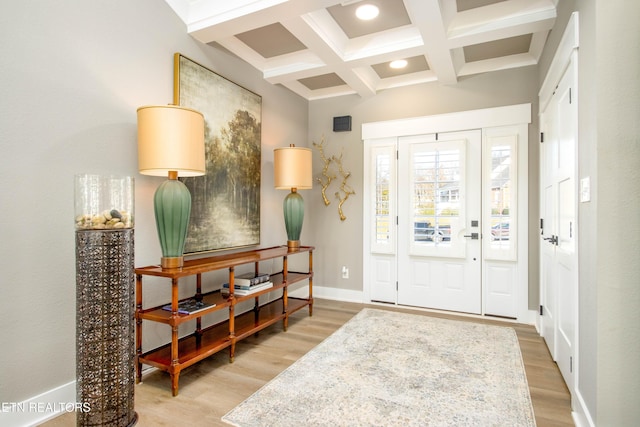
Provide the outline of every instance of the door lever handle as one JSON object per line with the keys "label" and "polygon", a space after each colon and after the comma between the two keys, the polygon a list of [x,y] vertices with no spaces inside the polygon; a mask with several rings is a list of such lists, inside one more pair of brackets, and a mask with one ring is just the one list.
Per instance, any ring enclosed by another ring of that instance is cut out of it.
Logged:
{"label": "door lever handle", "polygon": [[462,237],[469,237],[473,240],[478,240],[479,238],[479,233],[472,233],[469,235],[465,235]]}
{"label": "door lever handle", "polygon": [[543,240],[548,241],[552,244],[554,245],[558,245],[558,236],[553,235],[549,238],[543,238]]}

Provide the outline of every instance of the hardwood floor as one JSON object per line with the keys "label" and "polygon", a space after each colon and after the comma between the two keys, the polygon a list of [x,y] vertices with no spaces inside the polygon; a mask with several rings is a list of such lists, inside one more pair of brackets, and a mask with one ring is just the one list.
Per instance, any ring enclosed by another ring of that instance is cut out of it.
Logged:
{"label": "hardwood floor", "polygon": [[[288,331],[283,334],[281,322],[237,344],[235,363],[229,364],[227,351],[221,352],[181,372],[179,395],[172,398],[169,375],[159,371],[150,372],[143,377],[143,382],[136,386],[136,410],[139,416],[138,426],[229,426],[219,420],[223,415],[237,405],[331,334],[358,312],[365,305],[323,300],[315,300],[312,318],[308,316],[308,310],[304,309],[291,316]],[[408,309],[376,305],[371,307],[431,316],[515,327],[519,341],[538,427],[554,426],[561,427],[574,425],[571,417],[570,396],[556,365],[552,360],[542,339],[532,326]],[[42,424],[48,427],[75,427],[75,417],[71,412]]]}

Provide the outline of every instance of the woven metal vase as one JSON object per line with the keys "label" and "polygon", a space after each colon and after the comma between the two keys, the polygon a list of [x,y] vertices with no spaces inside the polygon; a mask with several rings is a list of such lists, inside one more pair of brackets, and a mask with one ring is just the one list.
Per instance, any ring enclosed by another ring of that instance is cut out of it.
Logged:
{"label": "woven metal vase", "polygon": [[112,427],[131,426],[137,423],[137,415],[134,410],[135,364],[134,320],[135,307],[134,282],[134,229],[116,230],[76,230],[76,378],[76,395],[79,406],[76,416],[78,426],[108,426]]}

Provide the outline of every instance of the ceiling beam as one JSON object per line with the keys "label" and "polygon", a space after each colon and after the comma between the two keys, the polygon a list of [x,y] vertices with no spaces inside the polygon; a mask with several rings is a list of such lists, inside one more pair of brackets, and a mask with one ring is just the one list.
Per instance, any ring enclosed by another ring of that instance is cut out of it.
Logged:
{"label": "ceiling beam", "polygon": [[556,10],[551,0],[510,0],[479,8],[457,13],[449,25],[447,35],[449,48],[460,47],[527,34],[550,30],[553,26],[556,16]]}
{"label": "ceiling beam", "polygon": [[201,42],[207,43],[265,26],[282,19],[287,19],[334,5],[337,0],[228,0],[226,1],[202,1],[190,3],[189,20],[187,26],[188,33]]}
{"label": "ceiling beam", "polygon": [[447,31],[444,25],[443,10],[438,0],[405,0],[405,5],[411,20],[419,31],[423,40],[425,53],[431,70],[433,70],[437,76],[439,81],[445,84],[453,84],[457,82],[457,77],[456,68],[449,47],[447,36]]}

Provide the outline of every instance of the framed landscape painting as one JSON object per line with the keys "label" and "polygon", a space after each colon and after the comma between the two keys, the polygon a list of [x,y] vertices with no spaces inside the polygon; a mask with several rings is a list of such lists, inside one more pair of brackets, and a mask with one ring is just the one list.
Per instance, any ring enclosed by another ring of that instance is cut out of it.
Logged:
{"label": "framed landscape painting", "polygon": [[261,99],[258,95],[228,80],[199,64],[176,52],[174,59],[174,104],[194,109],[204,114],[205,128],[205,150],[206,172],[205,176],[179,178],[189,188],[192,198],[192,207],[184,254],[190,254],[255,245],[260,243]]}

